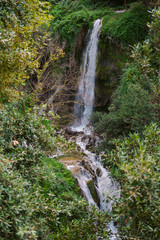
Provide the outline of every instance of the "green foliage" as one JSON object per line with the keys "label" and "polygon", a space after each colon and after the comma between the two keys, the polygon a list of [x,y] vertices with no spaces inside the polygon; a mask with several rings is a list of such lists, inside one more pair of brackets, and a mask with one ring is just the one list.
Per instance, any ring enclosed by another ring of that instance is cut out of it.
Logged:
{"label": "green foliage", "polygon": [[66,0],[68,1],[59,1],[56,6],[53,3],[51,13],[54,17],[55,18],[51,21],[51,25],[50,29],[54,38],[57,32],[63,41],[65,40],[70,47],[73,47],[75,39],[80,30],[83,26],[90,26],[93,21],[98,18],[102,18],[105,15],[113,11],[107,7],[103,7],[103,3],[96,3],[96,4],[89,0],[87,1],[82,0],[76,1]]}
{"label": "green foliage", "polygon": [[129,10],[123,13],[115,13],[110,16],[106,15],[103,19],[103,25],[101,31],[102,35],[104,38],[108,38],[112,41],[114,42],[118,41],[125,47],[132,44],[136,43],[136,42],[144,40],[147,34],[147,22],[149,21],[149,17],[150,15],[146,8],[143,4],[139,3],[134,3]]}
{"label": "green foliage", "polygon": [[110,153],[106,155],[103,161],[107,164],[108,160],[111,165],[117,166],[119,170],[116,174],[121,182],[121,197],[114,210],[114,216],[120,225],[120,233],[121,239],[129,239],[133,238],[140,239],[152,239],[156,240],[159,238],[160,230],[160,223],[159,219],[160,209],[160,201],[159,197],[160,191],[160,174],[159,176],[160,168],[160,128],[156,124],[152,124],[152,125],[146,128],[141,137],[140,135],[135,133],[124,139],[124,141],[116,141],[116,149]]}
{"label": "green foliage", "polygon": [[[25,114],[20,111],[17,102],[16,107],[11,103],[9,107],[0,110],[0,180],[1,184],[0,189],[1,194],[0,199],[0,225],[1,239],[20,240],[35,239],[71,239],[71,233],[76,240],[77,235],[79,239],[95,239],[95,233],[99,236],[105,236],[106,232],[103,232],[103,226],[107,223],[106,215],[95,211],[88,215],[88,203],[79,196],[79,189],[76,182],[71,173],[59,162],[46,156],[59,152],[63,154],[72,151],[72,146],[63,137],[57,136],[54,125],[55,116],[50,112],[50,116],[53,120],[51,125],[50,121],[46,118],[42,108],[29,109],[25,111]],[[98,225],[93,225],[97,219]],[[77,228],[80,223],[81,229]]]}
{"label": "green foliage", "polygon": [[[66,168],[61,163],[56,161],[55,159],[46,158],[42,160],[46,163],[43,166],[43,171],[41,177],[41,183],[46,193],[50,190],[50,191],[54,191],[55,196],[59,197],[59,194],[62,194],[63,198],[66,199],[66,200],[71,198],[72,200],[71,192],[73,191],[72,195],[73,194],[74,196],[74,192],[77,193],[79,193],[78,189],[75,183],[77,181],[73,181],[73,177],[71,172],[66,170]],[[51,177],[52,175],[52,179]]]}
{"label": "green foliage", "polygon": [[103,113],[94,113],[91,119],[92,124],[94,124],[94,128],[96,132],[102,134],[103,138],[109,140],[110,138],[119,136],[120,135],[126,134],[130,131],[137,131],[141,132],[144,128],[145,124],[149,124],[152,121],[156,119],[156,106],[152,103],[152,99],[148,92],[141,87],[139,83],[133,84],[131,83],[127,85],[127,89],[121,94],[120,90],[122,89],[118,88],[114,96],[115,98],[113,102],[109,108],[109,114]]}
{"label": "green foliage", "polygon": [[10,0],[8,1],[2,0],[0,7],[0,53],[1,57],[0,62],[0,86],[1,84],[0,94],[1,102],[5,98],[9,99],[13,99],[13,97],[19,97],[19,86],[24,83],[25,80],[28,76],[29,72],[34,71],[38,68],[38,61],[34,61],[37,55],[37,50],[38,48],[37,43],[33,37],[33,32],[35,33],[40,25],[45,22],[46,26],[49,22],[50,18],[47,14],[49,6],[48,3],[37,0],[26,0],[22,1],[18,0]]}
{"label": "green foliage", "polygon": [[154,65],[157,66],[159,66],[160,58],[160,36],[159,32],[160,26],[160,11],[158,10],[154,10],[153,9],[152,14],[153,21],[148,25],[149,29],[150,36],[150,40],[153,45],[152,46],[152,50],[154,54],[154,59],[152,60]]}
{"label": "green foliage", "polygon": [[154,28],[158,28],[159,24],[159,15],[153,16],[154,20],[151,24],[150,31],[148,39],[141,44],[139,43],[133,47],[131,56],[133,60],[126,64],[126,67],[119,86],[116,90],[112,97],[112,102],[109,108],[109,113],[94,113],[90,121],[94,124],[95,131],[103,135],[104,139],[107,141],[113,137],[116,137],[123,134],[127,134],[131,131],[136,131],[141,132],[144,128],[145,125],[150,123],[153,121],[159,121],[159,72],[159,67],[157,59],[159,59],[159,53],[160,52],[156,51],[159,34],[156,35],[151,35],[153,30],[155,34]]}
{"label": "green foliage", "polygon": [[[45,150],[52,151],[56,150],[56,142],[57,140],[55,136],[55,128],[51,125],[49,121],[45,116],[43,111],[41,109],[41,114],[39,117],[35,109],[32,114],[30,110],[29,110],[24,114],[14,107],[14,105],[10,105],[7,110],[0,110],[1,140],[1,146],[4,153],[8,153],[16,151],[21,153],[21,150],[23,150],[25,144],[31,151],[37,149],[37,153]],[[15,144],[16,148],[14,148],[14,141],[18,142]]]}
{"label": "green foliage", "polygon": [[91,214],[85,220],[84,218],[79,221],[75,220],[70,223],[68,228],[63,227],[60,232],[56,235],[53,236],[53,239],[60,240],[71,240],[69,239],[75,240],[79,239],[82,240],[82,239],[86,240],[90,240],[103,239],[107,240],[111,239],[109,237],[110,233],[106,230],[107,228],[106,222],[108,217],[106,213],[101,211],[97,211],[96,215],[95,213],[95,210],[89,213]]}
{"label": "green foliage", "polygon": [[[80,11],[70,13],[70,14],[59,20],[55,21],[55,18],[51,23],[51,30],[54,32],[52,33],[57,32],[60,34],[61,38],[66,40],[68,44],[72,44],[77,34],[82,26],[89,24],[89,23],[91,20],[91,13],[90,13],[86,10],[78,10]],[[54,15],[54,12],[53,13]]]}
{"label": "green foliage", "polygon": [[[65,169],[61,165],[63,179],[57,173],[59,170],[59,164],[54,163],[54,166],[46,168],[46,160],[42,159],[37,165],[29,169],[25,174],[21,171],[15,170],[16,160],[6,158],[2,155],[0,155],[1,175],[0,174],[1,184],[1,216],[0,214],[1,222],[1,235],[2,239],[36,239],[40,237],[44,239],[49,239],[50,234],[58,231],[59,227],[65,225],[74,219],[85,218],[87,203],[76,195],[77,191],[75,182],[70,172]],[[72,180],[68,181],[69,174]],[[44,182],[47,181],[47,189]],[[32,177],[28,178],[31,172]],[[52,159],[47,159],[50,160],[52,163]],[[46,169],[48,170],[46,174]],[[76,192],[74,192],[75,188]]]}
{"label": "green foliage", "polygon": [[70,47],[73,47],[75,38],[80,30],[83,26],[91,26],[90,23],[99,18],[103,18],[102,35],[103,38],[110,38],[114,41],[120,41],[122,45],[127,46],[136,42],[144,40],[148,29],[146,25],[149,20],[150,15],[145,6],[141,3],[137,3],[133,4],[129,10],[123,13],[114,13],[112,8],[109,5],[109,1],[104,2],[102,1],[86,1],[82,0],[76,1],[66,0],[68,1],[59,1],[56,5],[52,2],[52,7],[51,14],[55,17],[51,22],[51,31],[53,36],[55,36],[57,32],[63,41],[65,40]]}

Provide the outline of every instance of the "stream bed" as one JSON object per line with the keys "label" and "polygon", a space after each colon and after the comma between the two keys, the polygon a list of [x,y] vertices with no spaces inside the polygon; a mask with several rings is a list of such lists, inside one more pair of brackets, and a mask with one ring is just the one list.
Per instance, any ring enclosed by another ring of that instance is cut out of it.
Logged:
{"label": "stream bed", "polygon": [[[91,152],[87,148],[91,142],[95,144],[94,148],[95,148],[98,140],[98,138],[93,135],[89,128],[85,128],[85,132],[81,131],[77,134],[77,132],[72,132],[72,136],[69,141],[75,141],[75,134],[76,136],[76,143],[79,147],[79,148],[83,155],[73,155],[60,158],[60,161],[72,172],[73,176],[77,179],[83,195],[87,200],[89,204],[101,209],[105,211],[112,211],[112,204],[114,204],[114,201],[120,197],[120,184],[113,179],[110,175],[109,170],[105,169],[99,160],[99,158],[96,154]],[[114,225],[113,221],[109,223],[109,228],[112,232],[112,236],[110,239],[115,240],[113,239],[118,239],[117,234],[118,236],[117,229]]]}

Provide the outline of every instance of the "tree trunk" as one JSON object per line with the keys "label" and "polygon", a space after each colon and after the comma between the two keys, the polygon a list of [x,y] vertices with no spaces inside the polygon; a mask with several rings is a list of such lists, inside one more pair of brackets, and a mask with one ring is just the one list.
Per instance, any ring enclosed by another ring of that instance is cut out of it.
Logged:
{"label": "tree trunk", "polygon": [[127,0],[124,0],[125,9],[127,10]]}

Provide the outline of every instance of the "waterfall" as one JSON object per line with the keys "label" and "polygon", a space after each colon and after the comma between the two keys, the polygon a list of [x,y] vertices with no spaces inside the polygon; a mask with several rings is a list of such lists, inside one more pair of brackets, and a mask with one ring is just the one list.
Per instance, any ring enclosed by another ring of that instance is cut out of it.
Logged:
{"label": "waterfall", "polygon": [[[100,200],[99,205],[100,208],[106,211],[111,211],[114,201],[112,198],[120,198],[120,188],[119,184],[111,178],[109,172],[103,167],[101,163],[97,160],[98,158],[95,154],[87,150],[87,145],[90,144],[90,140],[95,140],[95,137],[92,132],[87,126],[90,117],[93,111],[94,99],[95,79],[96,65],[96,61],[98,49],[98,43],[100,30],[103,22],[99,19],[94,22],[92,31],[87,45],[85,50],[83,54],[83,59],[82,72],[76,97],[75,101],[74,112],[76,119],[75,123],[70,128],[74,135],[75,131],[80,133],[76,134],[76,142],[85,155],[85,160],[87,165],[88,163],[89,169],[83,166],[82,162],[77,161],[67,164],[67,168],[72,171],[75,178],[77,178],[80,187],[89,204],[98,207],[98,205],[93,198],[88,186],[89,181],[93,180],[95,188]],[[117,239],[117,230],[112,220],[108,227],[112,233],[111,240]]]}
{"label": "waterfall", "polygon": [[[112,206],[114,205],[115,199],[119,199],[120,197],[120,187],[119,183],[114,180],[110,175],[108,170],[104,168],[95,153],[93,153],[88,150],[87,151],[87,146],[90,140],[93,136],[91,131],[83,132],[82,133],[82,130],[76,138],[76,142],[86,156],[85,158],[85,162],[89,167],[86,168],[83,164],[78,161],[75,161],[70,164],[68,162],[67,167],[72,172],[75,178],[77,178],[80,187],[89,204],[98,207],[98,206],[93,197],[89,189],[88,184],[90,181],[94,179],[94,185],[100,201],[99,207],[105,211],[109,212],[112,211]],[[113,240],[119,240],[117,228],[115,226],[113,221],[111,221],[108,226],[108,228],[111,232],[111,237],[108,239]]]}
{"label": "waterfall", "polygon": [[97,54],[98,46],[99,35],[102,24],[102,22],[99,18],[98,20],[94,21],[93,28],[86,48],[83,55],[83,61],[82,72],[81,76],[78,90],[75,101],[76,102],[74,106],[74,114],[76,118],[76,122],[73,127],[77,127],[81,130],[88,124],[88,120],[92,113],[93,112],[94,98],[95,81],[96,63]]}

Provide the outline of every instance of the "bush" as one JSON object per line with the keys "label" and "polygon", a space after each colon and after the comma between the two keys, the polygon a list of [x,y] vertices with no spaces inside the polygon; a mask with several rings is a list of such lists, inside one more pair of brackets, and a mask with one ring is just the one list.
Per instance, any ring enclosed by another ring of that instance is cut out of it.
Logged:
{"label": "bush", "polygon": [[4,99],[11,100],[19,97],[19,87],[22,83],[23,86],[25,81],[29,76],[29,72],[34,72],[38,70],[38,61],[36,60],[38,48],[38,43],[41,38],[41,44],[44,44],[44,34],[43,36],[43,41],[39,34],[37,42],[33,37],[33,33],[37,32],[41,24],[45,22],[46,26],[50,20],[48,13],[49,6],[47,2],[43,1],[43,2],[35,0],[26,0],[22,1],[18,0],[13,0],[9,1],[1,0],[0,27],[1,31],[0,40],[0,53],[1,57],[0,62],[0,103]]}
{"label": "bush", "polygon": [[159,177],[160,166],[159,162],[160,156],[160,128],[155,124],[150,124],[152,125],[146,128],[141,137],[140,135],[135,133],[126,138],[122,141],[115,141],[116,149],[110,153],[105,156],[104,160],[104,164],[109,161],[112,169],[112,165],[117,167],[118,171],[114,172],[121,182],[121,197],[114,211],[114,217],[116,217],[118,222],[120,225],[120,235],[121,239],[129,239],[133,238],[140,239],[152,239],[156,240],[159,239],[160,229],[160,223],[159,219],[160,209],[160,203],[159,198],[160,190],[160,175]]}
{"label": "bush", "polygon": [[[70,239],[71,234],[83,240],[88,236],[88,239],[95,239],[95,233],[99,236],[105,236],[106,233],[103,232],[103,226],[107,224],[108,219],[104,213],[93,211],[89,216],[87,202],[79,196],[80,192],[76,181],[73,177],[70,171],[65,168],[61,163],[47,156],[59,151],[63,154],[69,152],[74,148],[62,137],[57,136],[55,128],[45,116],[43,111],[37,108],[34,111],[26,110],[25,114],[19,111],[19,109],[12,104],[8,108],[0,110],[0,180],[1,184],[0,189],[1,194],[0,199],[0,225],[1,239],[20,240],[37,239]],[[97,219],[98,224],[95,226],[94,224]],[[52,115],[53,120],[56,117]],[[81,229],[76,227],[80,225]],[[86,230],[86,222],[88,224]]]}
{"label": "bush", "polygon": [[103,113],[95,113],[91,118],[91,122],[94,126],[94,130],[98,133],[103,135],[104,139],[108,139],[129,133],[130,131],[134,132],[135,131],[141,132],[144,128],[145,124],[148,124],[156,118],[155,111],[156,107],[151,101],[151,97],[147,91],[142,88],[139,84],[128,84],[126,91],[121,94],[119,87],[114,96],[114,100],[109,109],[109,114]]}
{"label": "bush", "polygon": [[55,32],[58,32],[61,38],[61,40],[66,40],[69,45],[72,46],[73,46],[75,38],[82,26],[87,25],[89,25],[89,23],[91,20],[92,15],[85,8],[84,10],[80,10],[75,12],[73,12],[61,19],[56,21],[54,19],[51,23],[51,30],[55,35]]}
{"label": "bush", "polygon": [[105,16],[103,19],[103,25],[101,30],[102,36],[102,37],[111,39],[111,40],[115,41],[119,41],[123,46],[124,47],[128,46],[129,44],[131,45],[139,41],[140,41],[144,40],[146,36],[148,31],[147,27],[147,23],[149,20],[150,15],[145,6],[141,3],[134,3],[129,10],[123,13],[119,14],[113,14],[110,16]]}
{"label": "bush", "polygon": [[[75,182],[70,172],[65,169],[60,163],[54,163],[54,168],[51,164],[54,160],[50,159],[46,160],[42,158],[40,163],[28,170],[28,174],[25,172],[16,170],[14,165],[17,159],[13,160],[0,154],[0,161],[1,173],[0,177],[1,185],[1,196],[0,200],[1,206],[1,211],[0,218],[2,222],[0,227],[1,231],[1,239],[39,239],[37,238],[49,239],[50,234],[58,232],[59,227],[68,225],[74,219],[78,220],[86,216],[87,218],[87,203],[77,195],[78,190]],[[61,170],[59,168],[60,164],[62,170],[61,175],[56,174]],[[29,178],[31,172],[32,177]],[[49,161],[50,165],[47,165]]]}

